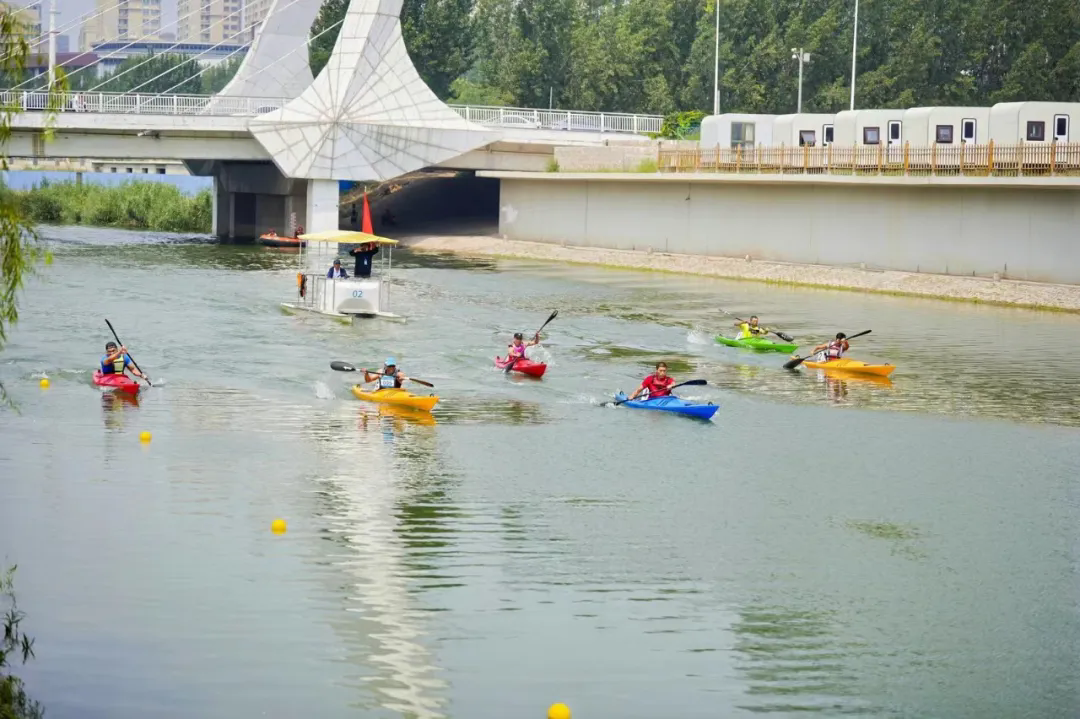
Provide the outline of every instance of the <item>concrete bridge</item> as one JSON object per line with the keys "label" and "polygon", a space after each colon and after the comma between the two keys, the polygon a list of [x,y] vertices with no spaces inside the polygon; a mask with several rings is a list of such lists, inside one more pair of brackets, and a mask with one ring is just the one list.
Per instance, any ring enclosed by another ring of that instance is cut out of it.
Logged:
{"label": "concrete bridge", "polygon": [[338,228],[338,180],[381,181],[427,167],[479,170],[544,171],[557,146],[591,146],[648,142],[646,134],[659,132],[662,117],[517,108],[451,107],[439,100],[420,78],[406,50],[398,20],[403,0],[352,0],[327,66],[314,78],[308,60],[308,31],[320,7],[320,0],[277,0],[232,81],[215,96],[120,93],[73,93],[51,99],[57,113],[43,112],[50,105],[47,92],[0,92],[0,103],[25,110],[13,118],[7,154],[13,158],[86,157],[181,160],[192,174],[214,177],[215,233],[235,237],[237,227],[288,228],[291,218],[311,232]]}

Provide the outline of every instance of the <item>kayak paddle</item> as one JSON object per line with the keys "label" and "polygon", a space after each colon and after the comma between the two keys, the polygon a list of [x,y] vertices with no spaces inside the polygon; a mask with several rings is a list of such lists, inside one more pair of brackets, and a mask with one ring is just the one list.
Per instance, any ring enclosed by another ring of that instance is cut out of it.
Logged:
{"label": "kayak paddle", "polygon": [[[121,347],[125,346],[121,342],[110,321],[106,318],[105,320],[117,343]],[[130,354],[125,353],[131,361],[133,366],[141,373],[143,372]],[[150,380],[144,374],[142,378],[147,384],[149,386],[153,386]]]}
{"label": "kayak paddle", "polygon": [[[701,379],[695,379],[673,385],[669,390],[669,392],[679,387],[691,385],[696,386],[707,385],[707,380]],[[615,406],[621,405],[623,402],[632,401],[629,397],[624,400],[619,400],[612,403]]]}
{"label": "kayak paddle", "polygon": [[[554,310],[550,315],[546,321],[540,327],[535,334],[535,338],[539,340],[539,335],[546,326],[558,316],[558,310]],[[522,357],[514,357],[508,364],[505,369],[505,373],[509,373],[513,368],[516,363]]]}
{"label": "kayak paddle", "polygon": [[[794,342],[794,337],[786,333],[769,328],[765,328],[771,333],[776,335],[786,342]],[[749,324],[746,321],[720,308],[719,311],[732,317],[740,322]]]}
{"label": "kayak paddle", "polygon": [[[358,371],[356,367],[347,363],[339,361],[333,361],[330,366],[334,371],[351,372]],[[421,385],[433,388],[433,384],[429,382],[411,377],[407,380]],[[369,372],[368,374],[382,376],[386,373],[378,372]]]}
{"label": "kayak paddle", "polygon": [[[814,355],[812,354],[805,357],[797,357],[787,362],[782,366],[786,369],[796,369],[800,364],[809,359]],[[867,330],[845,338],[847,340],[853,339],[871,333],[873,330]]]}

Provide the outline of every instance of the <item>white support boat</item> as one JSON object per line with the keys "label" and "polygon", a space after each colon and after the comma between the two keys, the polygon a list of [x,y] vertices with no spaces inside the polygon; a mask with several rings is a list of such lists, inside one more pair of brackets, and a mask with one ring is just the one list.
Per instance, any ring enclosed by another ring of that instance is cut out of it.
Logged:
{"label": "white support boat", "polygon": [[[362,232],[338,230],[304,234],[298,236],[307,246],[300,246],[299,265],[293,300],[280,304],[284,309],[308,311],[338,318],[373,317],[399,318],[390,311],[390,272],[392,268],[392,250],[398,241]],[[327,276],[334,260],[339,259],[347,273],[351,273],[350,255],[339,256],[339,245],[373,243],[385,250],[378,265],[378,273],[366,278],[332,278]]]}

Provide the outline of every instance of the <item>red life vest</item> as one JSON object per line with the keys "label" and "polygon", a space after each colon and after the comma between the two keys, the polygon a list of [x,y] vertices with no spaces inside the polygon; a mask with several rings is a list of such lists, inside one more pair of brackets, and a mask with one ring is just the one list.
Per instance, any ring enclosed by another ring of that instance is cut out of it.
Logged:
{"label": "red life vest", "polygon": [[643,382],[643,386],[649,394],[649,398],[661,397],[670,395],[670,388],[674,383],[674,379],[669,376],[659,379],[655,374],[647,377]]}

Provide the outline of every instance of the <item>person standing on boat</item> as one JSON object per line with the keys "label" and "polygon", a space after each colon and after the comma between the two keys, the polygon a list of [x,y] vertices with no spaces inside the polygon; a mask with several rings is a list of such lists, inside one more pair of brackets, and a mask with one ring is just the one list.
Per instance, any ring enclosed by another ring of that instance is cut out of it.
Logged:
{"label": "person standing on boat", "polygon": [[380,373],[372,373],[365,369],[363,369],[365,383],[374,382],[378,382],[377,390],[402,388],[402,383],[408,379],[403,372],[397,369],[395,359],[391,357],[386,359],[383,369]]}
{"label": "person standing on boat", "polygon": [[350,250],[349,254],[355,257],[354,277],[358,278],[369,278],[372,273],[373,258],[375,254],[379,253],[379,249],[377,243],[372,242],[360,244],[357,248]]}
{"label": "person standing on boat", "polygon": [[336,279],[347,279],[348,277],[347,272],[342,268],[340,259],[335,259],[332,266],[327,274],[327,278]]}
{"label": "person standing on boat", "polygon": [[148,380],[149,378],[133,365],[125,347],[118,347],[115,342],[109,341],[106,345],[106,354],[101,358],[100,367],[102,375],[123,374],[129,370],[135,376]]}
{"label": "person standing on boat", "polygon": [[751,316],[749,322],[736,322],[733,326],[739,328],[740,332],[735,339],[745,339],[760,336],[764,336],[768,334],[770,330],[759,325],[759,318],[756,316]]}
{"label": "person standing on boat", "polygon": [[820,358],[815,361],[828,361],[840,359],[850,346],[845,333],[839,332],[834,340],[817,346],[813,349],[813,354],[822,353]]}
{"label": "person standing on boat", "polygon": [[661,362],[656,365],[654,373],[646,377],[639,388],[628,400],[633,400],[644,394],[645,398],[649,399],[667,396],[671,396],[671,387],[675,384],[675,380],[671,377],[667,375],[667,366],[665,362]]}

